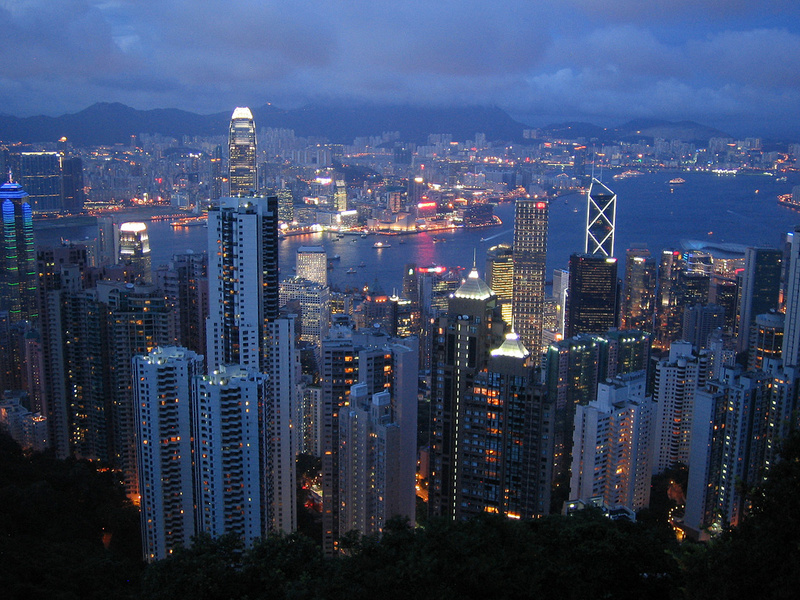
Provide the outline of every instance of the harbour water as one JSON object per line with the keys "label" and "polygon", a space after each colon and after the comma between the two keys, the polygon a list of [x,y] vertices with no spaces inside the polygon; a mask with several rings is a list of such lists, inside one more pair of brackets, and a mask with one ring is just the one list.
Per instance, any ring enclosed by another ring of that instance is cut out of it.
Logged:
{"label": "harbour water", "polygon": [[[666,248],[680,248],[681,240],[691,240],[778,247],[784,234],[800,223],[800,213],[777,204],[777,195],[791,191],[791,186],[800,184],[800,175],[793,174],[787,182],[777,182],[775,177],[764,175],[719,176],[709,173],[679,173],[686,183],[670,186],[668,181],[678,176],[675,172],[656,172],[620,180],[604,177],[606,184],[617,193],[616,254],[623,261],[625,250],[633,244],[645,244],[655,254]],[[297,248],[306,245],[324,245],[330,257],[339,255],[329,273],[330,284],[342,290],[377,283],[387,292],[400,288],[405,264],[470,268],[474,256],[479,270],[483,275],[486,250],[497,243],[512,244],[514,203],[503,203],[494,210],[504,224],[492,228],[468,229],[400,236],[344,236],[339,240],[335,234],[321,233],[283,238],[280,243],[281,278],[293,275]],[[551,199],[548,250],[548,279],[555,268],[566,268],[570,254],[583,251],[586,214],[586,196],[572,194]],[[189,250],[200,252],[206,249],[208,230],[202,227],[172,229],[167,220],[149,223],[153,266],[168,262],[173,254]],[[77,241],[95,238],[96,232],[91,226],[36,231],[36,243],[53,244],[64,238]],[[376,250],[376,241],[387,243],[391,246]]]}

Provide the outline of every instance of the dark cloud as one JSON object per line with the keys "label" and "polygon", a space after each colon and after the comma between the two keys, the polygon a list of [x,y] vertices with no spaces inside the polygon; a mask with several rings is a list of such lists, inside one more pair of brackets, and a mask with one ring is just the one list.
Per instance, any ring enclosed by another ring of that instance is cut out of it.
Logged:
{"label": "dark cloud", "polygon": [[172,106],[205,112],[226,110],[237,104],[259,105],[268,101],[295,106],[314,99],[364,100],[434,104],[497,104],[540,124],[552,119],[582,119],[610,123],[638,116],[703,120],[712,124],[749,122],[778,130],[784,124],[800,131],[800,71],[795,66],[800,47],[800,4],[793,0],[750,2],[743,0],[555,0],[436,0],[400,0],[390,3],[370,1],[288,0],[0,0],[0,21],[4,26],[3,58],[0,62],[0,102],[5,112],[22,115],[76,111],[96,101],[121,101],[140,108]]}

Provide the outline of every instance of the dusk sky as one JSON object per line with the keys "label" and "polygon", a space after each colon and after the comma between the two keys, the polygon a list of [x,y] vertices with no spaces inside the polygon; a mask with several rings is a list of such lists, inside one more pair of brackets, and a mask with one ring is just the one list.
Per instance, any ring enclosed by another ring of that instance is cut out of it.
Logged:
{"label": "dusk sky", "polygon": [[426,0],[422,1],[328,0],[0,0],[3,36],[0,54],[0,112],[18,116],[76,112],[98,101],[121,102],[140,109],[173,107],[203,113],[226,111],[237,105],[260,106],[268,102],[288,108],[316,101],[363,101],[397,103],[497,105],[534,127],[574,119],[610,126],[638,117],[694,120],[739,135],[762,135],[800,138],[800,3],[796,0],[493,0]]}

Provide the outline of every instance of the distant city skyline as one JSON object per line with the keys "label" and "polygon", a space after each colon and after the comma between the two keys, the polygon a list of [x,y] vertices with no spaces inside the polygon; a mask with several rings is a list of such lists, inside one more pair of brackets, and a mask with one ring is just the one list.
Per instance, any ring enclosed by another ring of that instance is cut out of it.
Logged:
{"label": "distant city skyline", "polygon": [[800,6],[790,0],[694,0],[657,0],[646,5],[630,0],[614,0],[601,5],[584,0],[500,1],[489,6],[474,1],[406,2],[378,5],[357,2],[341,5],[309,0],[303,3],[209,2],[199,6],[181,0],[128,2],[121,0],[72,0],[65,2],[0,0],[0,12],[7,41],[0,71],[2,112],[22,117],[43,114],[53,116],[79,111],[96,102],[122,102],[140,109],[177,108],[206,114],[229,110],[231,106],[261,106],[269,102],[288,109],[312,102],[364,102],[430,105],[497,105],[531,127],[579,119],[608,127],[637,117],[695,121],[741,136],[754,135],[789,137],[800,135],[800,78],[792,58],[800,51]]}

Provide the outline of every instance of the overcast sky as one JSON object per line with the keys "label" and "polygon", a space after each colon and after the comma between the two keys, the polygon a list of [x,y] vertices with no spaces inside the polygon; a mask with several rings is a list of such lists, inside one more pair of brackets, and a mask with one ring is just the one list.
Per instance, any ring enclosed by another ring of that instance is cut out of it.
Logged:
{"label": "overcast sky", "polygon": [[292,107],[319,100],[350,100],[401,103],[498,105],[532,126],[577,119],[608,126],[639,117],[694,120],[741,135],[800,136],[800,0],[787,0],[249,0],[0,0],[0,112],[20,116],[76,112],[98,101],[118,101],[140,109],[173,107],[204,113],[226,111],[237,105]]}

